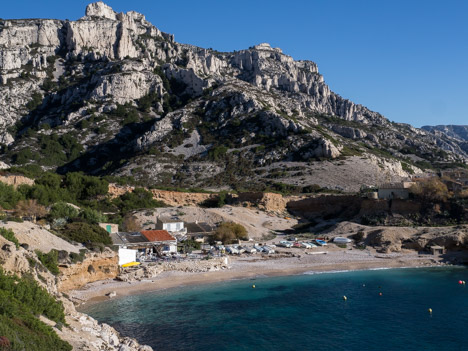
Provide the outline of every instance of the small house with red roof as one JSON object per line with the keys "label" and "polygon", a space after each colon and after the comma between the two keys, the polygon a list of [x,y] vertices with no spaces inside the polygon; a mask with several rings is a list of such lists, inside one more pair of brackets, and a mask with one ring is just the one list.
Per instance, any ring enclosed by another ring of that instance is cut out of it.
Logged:
{"label": "small house with red roof", "polygon": [[145,230],[140,232],[148,241],[154,245],[159,244],[165,245],[162,251],[164,253],[177,253],[177,239],[173,236],[166,230]]}
{"label": "small house with red roof", "polygon": [[177,241],[175,237],[170,234],[165,230],[148,230],[144,231],[128,233],[124,232],[112,233],[110,235],[114,245],[118,246],[119,250],[119,265],[134,262],[151,260],[156,257],[161,257],[161,254],[171,254],[177,252]]}

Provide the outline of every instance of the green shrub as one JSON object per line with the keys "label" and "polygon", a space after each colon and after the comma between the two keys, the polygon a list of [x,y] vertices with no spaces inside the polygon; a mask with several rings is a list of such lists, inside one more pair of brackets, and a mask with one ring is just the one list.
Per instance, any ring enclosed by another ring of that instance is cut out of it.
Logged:
{"label": "green shrub", "polygon": [[62,202],[57,202],[59,203],[54,204],[51,209],[49,213],[49,217],[52,219],[64,218],[67,220],[78,217],[79,213],[77,209],[66,203]]}
{"label": "green shrub", "polygon": [[25,275],[21,278],[15,276],[6,274],[0,267],[0,335],[7,337],[11,344],[9,350],[48,351],[52,350],[63,351],[67,351],[72,350],[72,346],[59,338],[52,328],[39,320],[38,316],[43,315],[59,324],[65,324],[65,318],[62,304],[58,302],[34,281],[32,277]]}
{"label": "green shrub", "polygon": [[85,244],[87,246],[92,246],[97,243],[101,243],[105,245],[109,245],[113,243],[107,231],[97,225],[85,223],[86,222],[75,222],[65,225],[61,232],[61,234],[68,239],[76,242]]}
{"label": "green shrub", "polygon": [[0,235],[1,235],[6,239],[9,241],[13,242],[15,244],[16,248],[19,248],[19,243],[14,233],[11,229],[1,228],[0,229]]}
{"label": "green shrub", "polygon": [[70,252],[69,255],[69,257],[73,264],[74,263],[83,262],[84,259],[86,254],[86,250],[85,249],[81,249],[79,253]]}
{"label": "green shrub", "polygon": [[15,207],[19,200],[22,200],[23,198],[22,194],[15,190],[13,186],[0,182],[0,207],[4,208],[5,209],[12,209]]}
{"label": "green shrub", "polygon": [[225,146],[217,146],[209,150],[208,155],[209,159],[213,161],[217,161],[222,160],[225,156],[228,150],[229,149]]}
{"label": "green shrub", "polygon": [[150,208],[161,207],[165,207],[165,203],[153,199],[153,194],[149,191],[142,188],[137,188],[132,192],[126,193],[122,195],[118,198],[113,200],[113,203],[119,208],[122,213],[125,213],[137,209]]}
{"label": "green shrub", "polygon": [[222,222],[216,230],[214,237],[215,240],[219,240],[226,244],[229,244],[238,239],[244,240],[248,240],[247,230],[240,224],[232,222]]}
{"label": "green shrub", "polygon": [[89,208],[85,208],[79,213],[79,217],[83,219],[87,222],[92,224],[96,224],[102,222],[107,222],[107,217],[100,212],[94,209]]}
{"label": "green shrub", "polygon": [[30,111],[31,111],[37,108],[42,102],[43,97],[41,96],[43,95],[38,92],[34,92],[32,95],[32,100],[30,101],[26,104],[26,108]]}
{"label": "green shrub", "polygon": [[60,273],[58,266],[58,253],[56,250],[52,250],[48,253],[47,254],[42,252],[38,250],[36,250],[36,256],[37,254],[39,260],[52,274],[57,275]]}

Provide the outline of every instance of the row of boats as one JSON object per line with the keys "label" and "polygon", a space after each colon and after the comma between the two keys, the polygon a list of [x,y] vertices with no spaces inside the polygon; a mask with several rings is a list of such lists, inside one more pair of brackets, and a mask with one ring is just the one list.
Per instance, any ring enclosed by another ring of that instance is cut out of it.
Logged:
{"label": "row of boats", "polygon": [[287,241],[280,241],[279,246],[287,248],[291,248],[293,247],[310,249],[319,246],[326,246],[327,244],[324,240],[318,239],[316,239],[309,242],[304,241],[300,242],[296,241],[295,242]]}
{"label": "row of boats", "polygon": [[256,244],[253,247],[237,245],[233,245],[227,246],[225,247],[225,251],[230,254],[237,254],[248,253],[252,254],[257,253],[264,253],[271,254],[275,253],[275,251],[273,247],[268,245],[263,245],[263,246]]}
{"label": "row of boats", "polygon": [[[223,250],[230,254],[255,253],[264,253],[271,254],[275,253],[275,249],[276,245],[266,245],[254,244],[253,247],[249,246],[237,245],[232,245],[224,247],[223,245],[218,245],[218,250]],[[317,247],[327,246],[327,242],[323,240],[319,239],[315,239],[310,241],[288,241],[284,240],[280,242],[277,246],[288,248],[293,248],[293,247],[309,249]],[[334,243],[339,244],[346,244],[352,242],[352,240],[347,238],[341,237],[335,237],[333,240]]]}

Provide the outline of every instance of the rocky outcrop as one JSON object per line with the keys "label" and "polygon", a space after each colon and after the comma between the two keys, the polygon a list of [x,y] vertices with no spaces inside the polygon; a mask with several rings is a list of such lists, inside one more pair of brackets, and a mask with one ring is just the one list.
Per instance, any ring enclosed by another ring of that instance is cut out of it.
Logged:
{"label": "rocky outcrop", "polygon": [[326,237],[332,238],[336,236],[344,236],[352,238],[359,244],[372,246],[382,253],[399,252],[406,250],[414,250],[424,252],[429,252],[431,246],[442,246],[450,252],[465,250],[468,248],[468,226],[434,227],[418,227],[366,226],[348,222],[341,222],[333,228],[325,233]]}
{"label": "rocky outcrop", "polygon": [[57,286],[59,291],[66,291],[74,289],[78,289],[87,284],[96,281],[115,278],[118,274],[118,257],[117,253],[107,248],[101,253],[88,253],[82,262],[74,264],[62,264],[60,267],[60,274]]}
{"label": "rocky outcrop", "polygon": [[204,193],[177,192],[173,191],[167,191],[155,189],[152,189],[153,199],[158,200],[163,202],[169,206],[176,206],[174,207],[183,206],[190,206],[199,205],[208,200],[216,197],[216,194]]}
{"label": "rocky outcrop", "polygon": [[[106,351],[152,351],[151,347],[139,344],[134,338],[123,337],[113,328],[106,324],[101,324],[92,318],[82,313],[76,311],[74,303],[64,294],[59,293],[68,287],[77,287],[84,282],[92,282],[98,274],[102,280],[116,275],[109,275],[107,269],[115,272],[118,266],[115,253],[106,251],[102,254],[89,254],[83,263],[76,265],[75,269],[71,266],[67,268],[61,267],[61,272],[58,278],[50,273],[39,261],[37,256],[33,250],[28,250],[22,247],[16,248],[15,244],[0,236],[0,258],[1,268],[6,272],[21,276],[25,274],[35,279],[37,283],[62,302],[65,313],[66,325],[59,326],[41,316],[42,321],[50,325],[60,338],[70,343],[74,350]],[[94,277],[85,276],[83,267],[91,267],[93,264]]]}
{"label": "rocky outcrop", "polygon": [[229,268],[229,257],[222,257],[220,258],[214,258],[207,260],[195,260],[191,261],[187,260],[178,262],[164,262],[161,264],[153,264],[146,265],[140,268],[123,268],[117,278],[118,280],[125,281],[132,281],[153,278],[165,271],[176,271],[193,273],[200,272],[204,272],[217,271]]}
{"label": "rocky outcrop", "polygon": [[286,205],[288,200],[280,194],[273,193],[255,192],[244,192],[237,194],[230,194],[229,203],[235,205],[237,205],[257,207],[262,210],[269,212],[273,212],[282,213],[286,210]]}
{"label": "rocky outcrop", "polygon": [[[184,192],[170,191],[155,189],[149,189],[153,195],[153,199],[163,202],[169,206],[173,207],[184,206],[190,206],[199,205],[206,201],[206,200],[213,199],[217,196],[216,194],[206,193],[198,193]],[[109,197],[114,198],[120,196],[128,192],[133,192],[134,187],[130,186],[121,186],[110,183],[109,186]]]}
{"label": "rocky outcrop", "polygon": [[16,188],[20,185],[34,185],[34,180],[30,178],[24,176],[18,175],[10,175],[6,174],[8,175],[0,175],[0,182],[10,185],[11,185]]}

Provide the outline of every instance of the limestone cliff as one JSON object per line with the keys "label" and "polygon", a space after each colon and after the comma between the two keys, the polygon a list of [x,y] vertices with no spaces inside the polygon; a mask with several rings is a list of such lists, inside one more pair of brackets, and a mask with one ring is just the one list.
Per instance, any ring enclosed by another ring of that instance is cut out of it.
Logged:
{"label": "limestone cliff", "polygon": [[62,264],[60,267],[60,274],[57,285],[58,291],[62,292],[74,289],[78,289],[89,283],[102,280],[115,278],[118,274],[118,254],[107,248],[103,253],[88,253],[83,261],[75,264]]}
{"label": "limestone cliff", "polygon": [[[162,32],[146,20],[145,16],[136,12],[118,13],[101,1],[86,6],[85,16],[75,21],[39,19],[0,20],[0,166],[38,164],[45,169],[56,169],[60,172],[76,171],[134,177],[150,185],[220,188],[224,186],[261,191],[276,182],[306,187],[314,182],[309,167],[325,161],[345,162],[351,157],[359,157],[364,166],[354,167],[370,179],[375,179],[378,172],[372,170],[376,162],[391,180],[419,172],[430,163],[466,162],[468,155],[466,141],[392,122],[382,116],[331,91],[313,61],[298,61],[265,43],[235,52],[223,52],[177,43],[172,35]],[[333,180],[327,181],[321,172],[322,186],[332,188],[339,186]],[[359,188],[358,180],[351,178],[345,186],[347,190]],[[277,167],[283,169],[280,177],[275,176]]]}

